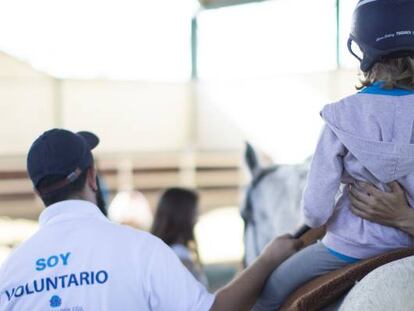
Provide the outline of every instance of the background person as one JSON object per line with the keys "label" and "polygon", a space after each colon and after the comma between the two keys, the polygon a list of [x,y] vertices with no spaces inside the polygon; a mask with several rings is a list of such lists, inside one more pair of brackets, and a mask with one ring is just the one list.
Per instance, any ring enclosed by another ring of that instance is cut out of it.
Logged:
{"label": "background person", "polygon": [[194,227],[197,221],[198,215],[198,196],[194,191],[181,188],[170,188],[163,193],[159,201],[152,226],[151,233],[158,237],[171,247],[174,252],[185,266],[194,276],[198,280],[207,286],[207,279],[203,271],[199,256],[197,244],[194,233]]}

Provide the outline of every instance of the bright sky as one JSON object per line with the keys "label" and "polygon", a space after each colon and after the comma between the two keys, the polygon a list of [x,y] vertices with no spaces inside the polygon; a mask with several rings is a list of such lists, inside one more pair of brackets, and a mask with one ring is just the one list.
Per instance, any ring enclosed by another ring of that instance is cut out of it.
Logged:
{"label": "bright sky", "polygon": [[0,49],[28,61],[36,68],[60,77],[82,77],[86,78],[105,77],[121,79],[168,80],[186,80],[190,75],[190,20],[197,6],[196,0],[181,0],[177,1],[165,0],[14,0],[0,0]]}
{"label": "bright sky", "polygon": [[270,77],[289,72],[304,72],[334,70],[336,66],[336,0],[283,0],[281,1],[271,1],[204,12],[200,14],[200,19],[199,23],[200,35],[199,43],[200,47],[200,77],[207,79]]}

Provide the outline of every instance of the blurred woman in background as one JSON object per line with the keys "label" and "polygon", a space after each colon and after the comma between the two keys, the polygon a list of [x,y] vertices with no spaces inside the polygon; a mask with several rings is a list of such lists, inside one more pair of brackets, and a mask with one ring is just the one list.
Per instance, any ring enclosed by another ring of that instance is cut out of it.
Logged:
{"label": "blurred woman in background", "polygon": [[194,227],[197,221],[198,213],[198,195],[193,191],[181,188],[170,188],[165,191],[161,197],[156,211],[152,228],[151,233],[163,240],[168,245],[169,245],[189,271],[193,274],[195,278],[205,285],[207,285],[207,279],[203,271],[199,256],[198,249],[194,234]]}

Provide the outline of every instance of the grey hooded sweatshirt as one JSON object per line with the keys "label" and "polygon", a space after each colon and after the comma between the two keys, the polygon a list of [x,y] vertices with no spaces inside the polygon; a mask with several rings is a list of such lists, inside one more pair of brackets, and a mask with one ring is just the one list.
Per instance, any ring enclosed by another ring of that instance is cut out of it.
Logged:
{"label": "grey hooded sweatshirt", "polygon": [[353,184],[360,180],[376,185],[380,190],[389,191],[386,184],[392,181],[398,181],[405,190],[410,206],[414,206],[414,92],[395,89],[391,90],[381,89],[381,84],[377,83],[361,92],[324,107],[321,114],[326,124],[320,138],[314,155],[302,204],[306,223],[313,228],[327,224],[327,233],[322,242],[329,248],[341,254],[355,258],[367,258],[394,249],[414,246],[414,239],[402,231],[365,220],[354,215],[350,210],[348,187],[341,187],[341,184]]}

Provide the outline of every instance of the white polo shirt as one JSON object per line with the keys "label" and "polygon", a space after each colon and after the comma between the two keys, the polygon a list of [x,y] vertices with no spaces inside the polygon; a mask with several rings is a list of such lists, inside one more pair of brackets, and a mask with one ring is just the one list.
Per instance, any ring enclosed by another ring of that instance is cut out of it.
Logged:
{"label": "white polo shirt", "polygon": [[51,205],[43,211],[40,217],[40,228],[38,232],[14,251],[2,267],[0,273],[0,310],[43,310],[58,311],[152,310],[179,311],[210,310],[215,298],[199,283],[194,278],[181,263],[175,254],[160,240],[150,234],[112,223],[106,219],[95,205],[86,201],[70,200]]}

